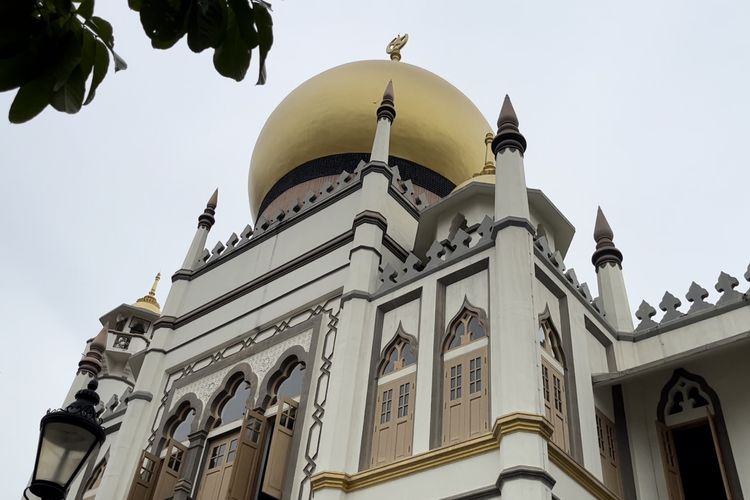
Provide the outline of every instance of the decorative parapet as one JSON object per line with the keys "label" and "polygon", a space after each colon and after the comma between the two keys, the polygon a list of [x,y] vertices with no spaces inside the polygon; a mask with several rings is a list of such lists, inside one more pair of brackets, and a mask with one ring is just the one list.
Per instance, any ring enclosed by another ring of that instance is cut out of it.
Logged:
{"label": "decorative parapet", "polygon": [[[370,164],[361,160],[353,172],[343,171],[335,181],[326,183],[319,192],[308,191],[301,199],[295,199],[287,209],[280,209],[274,213],[260,217],[256,222],[254,228],[248,224],[239,235],[232,233],[226,243],[217,242],[211,251],[205,248],[198,260],[196,271],[219,261],[234,253],[260,238],[264,235],[281,227],[308,213],[325,202],[361,184],[363,170]],[[385,166],[391,173],[391,188],[398,198],[415,212],[419,212],[428,206],[425,194],[416,194],[412,181],[401,177],[398,166]]]}
{"label": "decorative parapet", "polygon": [[397,269],[390,264],[380,269],[379,286],[376,293],[383,292],[412,280],[434,270],[439,267],[443,267],[456,260],[477,252],[492,245],[492,235],[493,219],[486,215],[481,223],[468,228],[458,228],[452,238],[434,241],[428,250],[424,262],[412,252],[409,252],[404,263],[398,265]]}
{"label": "decorative parapet", "polygon": [[[699,315],[725,308],[734,307],[738,304],[750,302],[750,289],[743,294],[734,289],[740,285],[738,279],[722,271],[718,277],[717,282],[714,286],[715,290],[721,294],[714,304],[705,300],[710,296],[708,290],[695,282],[691,283],[685,297],[691,304],[687,312],[679,311],[682,304],[679,298],[667,291],[659,304],[659,308],[665,314],[657,321],[653,319],[657,313],[656,309],[643,300],[635,314],[639,322],[635,329],[635,333],[639,334],[685,318],[692,318]],[[750,264],[744,276],[746,280],[750,282]]]}

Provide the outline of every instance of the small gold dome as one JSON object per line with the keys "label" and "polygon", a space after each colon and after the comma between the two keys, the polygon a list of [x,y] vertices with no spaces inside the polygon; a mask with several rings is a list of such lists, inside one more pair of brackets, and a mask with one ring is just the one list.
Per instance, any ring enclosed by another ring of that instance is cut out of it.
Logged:
{"label": "small gold dome", "polygon": [[390,155],[416,163],[441,175],[454,184],[458,184],[470,178],[483,163],[485,151],[480,139],[492,128],[472,102],[454,86],[431,72],[407,63],[388,60],[371,60],[348,63],[328,70],[306,81],[289,94],[269,117],[257,140],[250,163],[249,192],[251,210],[256,219],[261,202],[274,185],[285,175],[306,162],[331,155],[346,153],[370,153],[374,137],[377,108],[388,80],[394,80],[396,118],[391,130]]}

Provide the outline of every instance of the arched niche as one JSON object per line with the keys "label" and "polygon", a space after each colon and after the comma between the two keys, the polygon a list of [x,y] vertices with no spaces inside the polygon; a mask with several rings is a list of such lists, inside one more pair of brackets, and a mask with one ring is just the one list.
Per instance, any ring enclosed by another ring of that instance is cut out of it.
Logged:
{"label": "arched niche", "polygon": [[188,393],[183,396],[175,403],[173,411],[164,419],[160,429],[159,437],[154,441],[155,445],[154,452],[158,455],[169,439],[174,439],[179,442],[187,440],[188,436],[200,429],[200,419],[203,408],[203,404],[194,393]]}
{"label": "arched niche", "polygon": [[[267,374],[259,387],[260,391],[256,403],[256,407],[265,409],[274,404],[281,388],[284,383],[292,377],[294,377],[290,380],[300,384],[300,391],[305,391],[304,382],[306,372],[300,373],[300,365],[303,370],[311,369],[311,364],[309,361],[309,354],[302,346],[296,345],[290,347],[280,356],[274,366]],[[300,394],[289,394],[295,396]]]}
{"label": "arched niche", "polygon": [[453,316],[449,323],[442,340],[442,353],[468,344],[472,342],[488,336],[489,329],[486,312],[482,309],[471,304],[465,295],[464,300],[462,305],[458,312]]}
{"label": "arched niche", "polygon": [[225,418],[229,415],[221,415],[227,409],[227,405],[232,405],[232,410],[239,410],[240,414],[237,419],[237,411],[234,411],[230,421],[240,420],[242,418],[241,411],[247,408],[252,408],[254,404],[253,396],[256,392],[258,387],[258,379],[249,364],[243,362],[238,364],[226,375],[216,391],[209,400],[208,409],[200,425],[201,429],[209,430],[228,423]]}
{"label": "arched niche", "polygon": [[377,369],[378,378],[384,376],[409,366],[416,364],[418,353],[417,339],[412,335],[405,331],[401,322],[399,322],[398,328],[392,339],[386,345],[381,352],[380,359]]}

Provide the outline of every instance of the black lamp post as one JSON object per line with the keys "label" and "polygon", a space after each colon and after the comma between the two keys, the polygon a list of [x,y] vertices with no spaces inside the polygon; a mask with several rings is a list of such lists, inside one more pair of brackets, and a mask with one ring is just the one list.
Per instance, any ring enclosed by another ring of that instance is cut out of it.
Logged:
{"label": "black lamp post", "polygon": [[99,396],[95,391],[99,384],[93,379],[86,388],[77,392],[75,401],[66,408],[48,412],[40,421],[40,436],[32,480],[28,490],[44,500],[63,500],[71,483],[90,456],[105,440],[105,433],[96,414],[95,406],[99,403]]}

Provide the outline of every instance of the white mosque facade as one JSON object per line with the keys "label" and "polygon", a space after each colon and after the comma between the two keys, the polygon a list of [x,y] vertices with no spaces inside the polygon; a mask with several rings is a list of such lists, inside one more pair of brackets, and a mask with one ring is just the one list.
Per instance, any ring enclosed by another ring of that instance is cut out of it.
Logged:
{"label": "white mosque facade", "polygon": [[440,77],[395,58],[391,60],[354,62],[326,71],[296,88],[270,116],[255,146],[250,171],[250,205],[256,222],[212,247],[217,192],[207,203],[181,269],[175,271],[163,309],[156,301],[155,289],[132,305],[121,305],[102,317],[103,330],[88,343],[66,403],[93,378],[98,378],[106,440],[70,488],[69,500],[420,499],[741,499],[750,489],[750,363],[750,299],[745,281],[721,272],[712,295],[693,282],[683,307],[677,297],[665,293],[660,316],[644,301],[633,315],[623,279],[623,257],[601,210],[597,215],[592,261],[597,273],[597,298],[564,262],[575,229],[541,190],[525,185],[525,140],[507,96],[495,130],[464,95]]}

